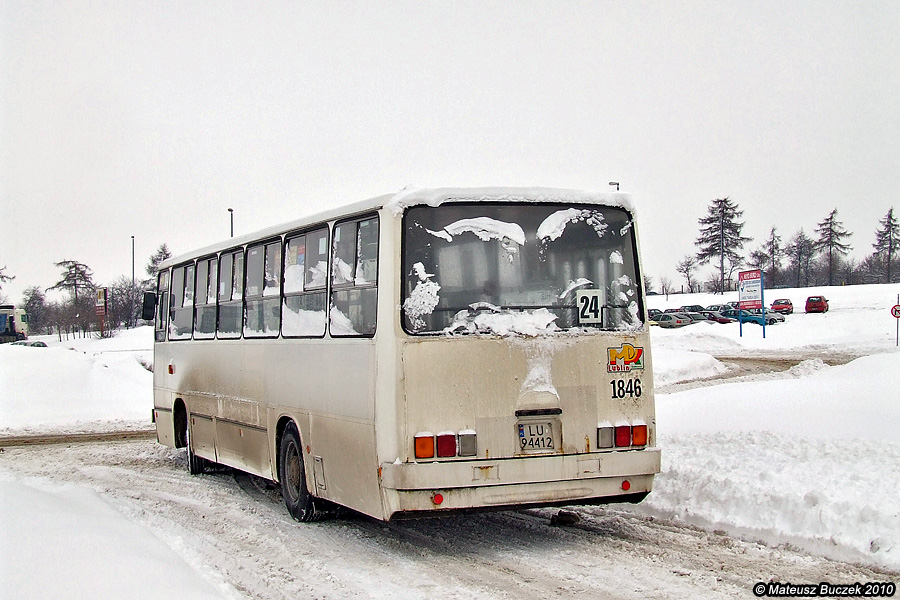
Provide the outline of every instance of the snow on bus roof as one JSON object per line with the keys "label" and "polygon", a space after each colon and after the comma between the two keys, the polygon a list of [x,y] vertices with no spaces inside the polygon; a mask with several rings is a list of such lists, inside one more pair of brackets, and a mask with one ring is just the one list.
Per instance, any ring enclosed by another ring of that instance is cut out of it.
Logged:
{"label": "snow on bus roof", "polygon": [[419,205],[438,206],[446,202],[522,202],[535,203],[548,202],[607,205],[623,208],[634,214],[630,194],[619,192],[593,192],[565,189],[533,187],[422,188],[408,186],[396,193],[379,196],[351,204],[340,206],[257,231],[235,237],[170,258],[159,265],[163,269],[200,257],[212,255],[222,251],[240,247],[254,241],[272,238],[287,232],[381,208],[388,208],[394,216],[400,216],[406,208]]}
{"label": "snow on bus roof", "polygon": [[385,205],[395,216],[399,216],[406,208],[419,205],[438,206],[445,202],[487,201],[496,202],[551,202],[589,204],[600,204],[624,208],[633,214],[634,210],[630,194],[619,192],[591,192],[578,190],[535,187],[520,188],[500,187],[487,187],[485,188],[439,188],[431,189],[405,188],[393,196]]}

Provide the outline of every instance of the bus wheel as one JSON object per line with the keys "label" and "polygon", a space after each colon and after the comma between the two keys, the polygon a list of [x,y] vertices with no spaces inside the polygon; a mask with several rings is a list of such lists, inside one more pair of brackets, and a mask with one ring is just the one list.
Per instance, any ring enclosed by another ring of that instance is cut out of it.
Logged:
{"label": "bus wheel", "polygon": [[186,429],[186,444],[188,467],[189,473],[192,475],[202,474],[205,470],[207,465],[207,460],[194,454],[192,448],[192,442],[189,424]]}
{"label": "bus wheel", "polygon": [[286,428],[283,434],[279,451],[279,472],[282,494],[288,511],[295,520],[302,522],[311,522],[319,520],[324,516],[316,507],[314,497],[310,494],[306,484],[305,472],[302,455],[302,447],[296,426],[291,422]]}

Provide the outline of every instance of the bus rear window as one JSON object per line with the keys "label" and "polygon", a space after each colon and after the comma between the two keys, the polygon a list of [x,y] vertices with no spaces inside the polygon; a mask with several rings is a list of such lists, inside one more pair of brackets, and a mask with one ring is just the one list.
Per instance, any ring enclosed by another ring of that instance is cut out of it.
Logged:
{"label": "bus rear window", "polygon": [[578,204],[463,203],[411,207],[404,216],[402,308],[406,332],[417,334],[511,334],[530,335],[577,329],[631,330],[641,327],[642,309],[631,215],[621,208]]}

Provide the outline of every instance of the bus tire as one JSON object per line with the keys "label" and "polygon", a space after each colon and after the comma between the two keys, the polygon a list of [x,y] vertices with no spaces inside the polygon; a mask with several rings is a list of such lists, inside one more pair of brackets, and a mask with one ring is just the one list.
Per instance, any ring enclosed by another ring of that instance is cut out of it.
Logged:
{"label": "bus tire", "polygon": [[208,462],[206,459],[195,455],[192,449],[192,442],[189,424],[186,429],[186,444],[188,468],[190,474],[195,475],[202,474],[206,469]]}
{"label": "bus tire", "polygon": [[282,436],[279,451],[279,472],[282,494],[288,511],[294,519],[300,522],[311,522],[320,520],[323,516],[322,511],[318,510],[315,499],[309,492],[307,487],[302,452],[302,446],[299,434],[295,424],[289,422]]}

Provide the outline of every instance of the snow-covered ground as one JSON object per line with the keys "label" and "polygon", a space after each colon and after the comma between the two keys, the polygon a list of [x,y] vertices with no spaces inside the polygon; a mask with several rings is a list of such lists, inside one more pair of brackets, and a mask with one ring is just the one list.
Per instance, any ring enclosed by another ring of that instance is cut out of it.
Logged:
{"label": "snow-covered ground", "polygon": [[[767,328],[764,340],[761,327],[747,323],[740,338],[737,325],[697,324],[678,330],[652,330],[652,349],[657,387],[658,442],[663,449],[663,468],[653,492],[643,504],[623,509],[623,514],[648,515],[674,524],[683,523],[776,547],[798,548],[811,554],[900,572],[900,356],[895,345],[896,321],[888,311],[897,301],[900,285],[786,290],[766,294],[767,303],[782,296],[792,299],[796,311],[785,323]],[[194,558],[177,537],[159,535],[96,489],[42,475],[22,475],[0,455],[0,588],[9,597],[161,597],[176,589],[185,597],[245,597]],[[150,428],[151,375],[142,365],[151,361],[152,330],[143,328],[124,332],[111,340],[43,338],[51,348],[0,346],[0,435]],[[799,364],[784,372],[696,382],[725,374],[730,360],[754,357],[792,359]],[[719,303],[737,298],[697,294],[650,297],[650,308]],[[825,294],[832,309],[826,314],[803,314],[803,301],[811,294]],[[151,565],[172,574],[167,582],[148,579]],[[92,548],[90,552],[71,552],[70,548]],[[773,573],[759,573],[766,581]]]}

